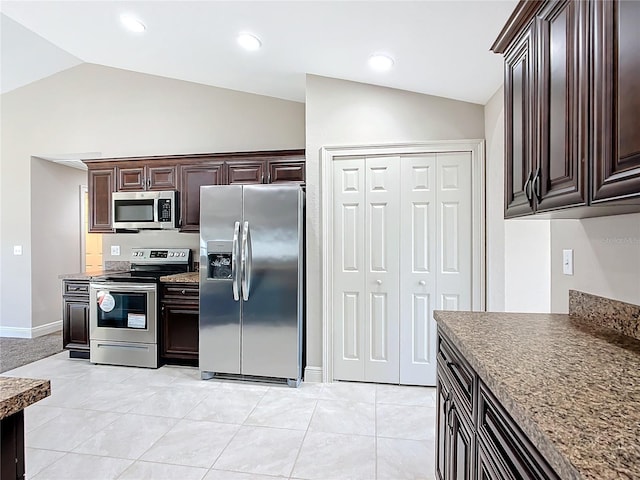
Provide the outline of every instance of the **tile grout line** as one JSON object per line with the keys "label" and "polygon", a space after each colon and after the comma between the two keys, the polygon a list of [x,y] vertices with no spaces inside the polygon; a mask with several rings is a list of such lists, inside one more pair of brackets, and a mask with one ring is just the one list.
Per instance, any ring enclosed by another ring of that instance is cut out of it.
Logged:
{"label": "tile grout line", "polygon": [[291,468],[288,478],[291,479],[296,466],[299,459],[305,441],[310,428],[310,426],[316,411],[319,399],[315,397],[315,404],[313,410],[306,428],[295,459]]}

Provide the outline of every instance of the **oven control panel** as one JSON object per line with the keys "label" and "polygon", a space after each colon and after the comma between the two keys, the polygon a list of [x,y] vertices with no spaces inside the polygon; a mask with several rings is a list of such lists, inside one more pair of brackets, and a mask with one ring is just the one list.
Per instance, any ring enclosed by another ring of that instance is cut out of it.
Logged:
{"label": "oven control panel", "polygon": [[188,248],[132,248],[131,261],[133,263],[156,263],[160,264],[175,263],[190,263],[191,257],[191,250]]}

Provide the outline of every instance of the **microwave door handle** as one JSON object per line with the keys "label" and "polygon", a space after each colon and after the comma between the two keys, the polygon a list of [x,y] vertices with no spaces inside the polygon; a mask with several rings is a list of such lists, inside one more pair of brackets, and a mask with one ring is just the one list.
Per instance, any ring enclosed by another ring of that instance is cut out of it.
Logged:
{"label": "microwave door handle", "polygon": [[234,229],[233,241],[232,246],[232,260],[231,258],[232,272],[231,274],[232,278],[232,285],[234,301],[239,301],[240,297],[239,290],[239,278],[240,270],[239,265],[240,259],[239,244],[240,226],[240,222],[235,222]]}
{"label": "microwave door handle", "polygon": [[245,221],[243,227],[242,243],[241,264],[242,268],[241,277],[243,300],[247,301],[249,298],[251,282],[252,256],[251,240],[250,233],[249,222]]}

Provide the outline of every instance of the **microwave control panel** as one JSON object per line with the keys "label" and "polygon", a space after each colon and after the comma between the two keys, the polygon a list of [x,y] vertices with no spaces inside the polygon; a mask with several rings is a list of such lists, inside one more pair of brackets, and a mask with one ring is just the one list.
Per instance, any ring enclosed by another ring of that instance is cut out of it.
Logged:
{"label": "microwave control panel", "polygon": [[172,199],[158,199],[158,222],[172,222]]}

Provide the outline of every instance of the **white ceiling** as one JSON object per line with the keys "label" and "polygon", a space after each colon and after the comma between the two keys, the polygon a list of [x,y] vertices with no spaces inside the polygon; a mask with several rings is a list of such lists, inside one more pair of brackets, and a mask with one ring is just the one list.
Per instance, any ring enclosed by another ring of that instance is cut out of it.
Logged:
{"label": "white ceiling", "polygon": [[[83,62],[91,63],[303,102],[305,97],[305,74],[309,73],[485,104],[502,82],[502,57],[488,51],[516,4],[516,0],[488,1],[268,1],[3,1],[0,6],[3,16],[1,25],[2,59],[1,88],[3,93]],[[395,67],[387,73],[374,72],[367,66],[367,59],[373,52],[386,52],[395,59]],[[245,52],[237,46],[235,38],[239,31],[251,31],[261,38],[263,46],[258,52]],[[129,33],[120,26],[119,18],[122,13],[132,13],[148,26],[144,34]]]}

